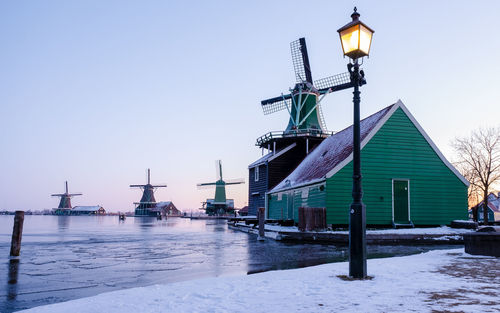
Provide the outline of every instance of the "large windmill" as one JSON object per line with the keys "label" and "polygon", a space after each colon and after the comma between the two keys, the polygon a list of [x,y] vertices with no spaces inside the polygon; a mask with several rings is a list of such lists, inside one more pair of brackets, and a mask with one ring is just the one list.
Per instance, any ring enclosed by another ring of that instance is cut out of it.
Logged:
{"label": "large windmill", "polygon": [[[288,143],[287,137],[294,137],[298,136],[309,137],[325,137],[330,135],[327,130],[321,108],[321,103],[325,96],[332,92],[342,90],[353,87],[351,80],[350,73],[346,72],[314,81],[312,75],[305,38],[301,38],[290,43],[292,59],[296,81],[294,88],[289,90],[289,93],[261,101],[262,108],[265,115],[271,114],[283,110],[287,110],[289,115],[289,120],[287,128],[282,132],[272,132],[261,137],[257,141],[256,145],[265,148],[271,148],[268,144],[273,143],[273,149],[280,147],[274,147],[274,143]],[[362,84],[365,84],[364,79]]]}
{"label": "large windmill", "polygon": [[79,196],[83,194],[81,193],[76,193],[70,194],[68,188],[68,183],[66,180],[65,185],[65,193],[59,194],[53,194],[50,196],[56,197],[60,197],[59,207],[55,210],[55,214],[59,215],[63,215],[68,214],[72,208],[71,202],[71,198],[75,196]]}
{"label": "large windmill", "polygon": [[155,210],[157,203],[154,194],[155,188],[168,187],[165,185],[151,185],[150,169],[147,170],[147,184],[141,185],[130,185],[130,187],[135,187],[139,188],[143,190],[143,194],[141,200],[138,202],[134,202],[134,205],[138,205],[135,209],[135,216],[158,216],[160,211]]}
{"label": "large windmill", "polygon": [[232,213],[234,210],[234,199],[226,199],[226,185],[235,185],[244,183],[244,179],[223,180],[221,160],[216,160],[216,174],[217,180],[216,182],[204,183],[197,184],[198,189],[207,188],[213,188],[215,185],[215,195],[214,199],[207,199],[206,202],[203,202],[204,208],[208,215],[222,215],[228,213]]}
{"label": "large windmill", "polygon": [[[325,96],[333,92],[353,87],[350,72],[343,73],[313,81],[312,73],[307,50],[305,38],[301,38],[290,43],[292,59],[296,82],[294,86],[285,94],[261,101],[261,105],[265,116],[286,109],[288,113],[288,125],[284,131],[272,131],[258,138],[255,145],[263,149],[267,149],[268,153],[249,166],[250,181],[249,186],[249,214],[255,215],[257,208],[265,206],[265,193],[282,181],[304,158],[311,151],[332,133],[327,130],[320,104]],[[363,78],[362,84],[366,84]]]}

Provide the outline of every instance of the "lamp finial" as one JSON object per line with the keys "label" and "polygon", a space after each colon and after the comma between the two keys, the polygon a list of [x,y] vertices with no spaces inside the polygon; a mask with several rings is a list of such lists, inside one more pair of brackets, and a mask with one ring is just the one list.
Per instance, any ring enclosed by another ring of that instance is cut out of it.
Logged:
{"label": "lamp finial", "polygon": [[360,15],[357,11],[357,7],[354,7],[354,11],[351,16],[353,21],[355,21],[359,20]]}

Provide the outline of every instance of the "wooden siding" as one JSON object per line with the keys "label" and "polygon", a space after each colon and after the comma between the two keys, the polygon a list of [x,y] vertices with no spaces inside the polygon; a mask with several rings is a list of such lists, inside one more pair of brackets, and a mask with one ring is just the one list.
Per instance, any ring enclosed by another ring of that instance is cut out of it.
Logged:
{"label": "wooden siding", "polygon": [[[259,180],[255,182],[255,168],[249,168],[249,193],[248,197],[249,201],[248,210],[248,215],[257,215],[257,211],[259,207],[265,207],[265,194],[268,190],[268,183],[267,164],[257,166],[259,167]],[[258,195],[253,195],[254,193],[258,193]]]}
{"label": "wooden siding", "polygon": [[272,219],[285,219],[288,199],[288,193],[276,193],[274,194],[269,194],[268,197],[268,205],[267,218]]}
{"label": "wooden siding", "polygon": [[[448,224],[455,219],[467,219],[467,186],[445,165],[403,111],[400,107],[366,145],[362,150],[362,171],[363,201],[366,206],[367,218],[367,224],[390,225],[393,217],[392,208],[392,179],[408,179],[410,187],[409,193],[410,201],[410,219],[416,225],[441,225]],[[326,181],[327,224],[348,224],[348,217],[349,207],[352,200],[352,161]]]}
{"label": "wooden siding", "polygon": [[[249,215],[256,215],[257,213],[258,207],[264,207],[265,203],[265,193],[272,189],[290,174],[300,163],[306,156],[306,145],[303,139],[299,138],[296,143],[297,145],[289,151],[265,164],[259,166],[259,181],[255,182],[254,178],[255,172],[254,168],[249,168]],[[319,144],[318,140],[311,142],[310,152]],[[260,192],[259,196],[253,196],[251,195],[256,192]]]}
{"label": "wooden siding", "polygon": [[268,191],[272,189],[290,174],[300,163],[306,156],[306,151],[305,144],[297,141],[297,145],[289,151],[277,158],[272,160],[268,165],[268,172],[269,176],[268,183]]}
{"label": "wooden siding", "polygon": [[317,185],[303,187],[298,189],[275,193],[268,195],[268,218],[273,219],[292,219],[298,223],[298,207],[326,207],[326,191],[325,184],[323,183]]}

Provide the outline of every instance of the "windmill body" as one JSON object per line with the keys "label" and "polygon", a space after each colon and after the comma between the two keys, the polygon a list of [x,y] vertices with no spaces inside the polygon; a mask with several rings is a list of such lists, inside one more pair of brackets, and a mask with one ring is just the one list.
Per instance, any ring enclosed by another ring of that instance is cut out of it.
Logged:
{"label": "windmill body", "polygon": [[204,202],[202,202],[203,206],[203,210],[210,216],[216,215],[221,216],[219,215],[229,214],[234,212],[234,199],[226,199],[226,185],[233,185],[245,183],[243,179],[238,179],[225,182],[222,177],[222,165],[220,160],[216,160],[216,169],[217,181],[209,183],[201,183],[196,186],[199,188],[211,188],[215,187],[215,194],[214,199],[208,199]]}
{"label": "windmill body", "polygon": [[71,213],[72,208],[71,199],[72,197],[82,195],[81,193],[76,193],[70,194],[69,191],[68,187],[68,183],[66,180],[65,185],[65,193],[59,194],[53,194],[50,196],[56,197],[60,197],[60,201],[58,207],[59,208],[53,209],[54,214],[59,215],[70,215]]}
{"label": "windmill body", "polygon": [[168,187],[165,185],[152,185],[150,177],[150,168],[148,170],[147,184],[141,185],[130,185],[130,187],[134,187],[139,188],[143,190],[143,194],[140,201],[133,203],[136,205],[135,212],[135,216],[159,216],[162,212],[156,208],[157,204],[154,194],[155,188],[161,188]]}
{"label": "windmill body", "polygon": [[[327,130],[322,111],[321,103],[325,96],[333,92],[353,87],[351,77],[348,72],[313,81],[306,45],[305,38],[300,38],[290,44],[293,64],[296,81],[295,85],[288,93],[272,98],[261,101],[261,105],[265,115],[286,110],[289,116],[287,127],[282,131],[271,131],[258,138],[255,144],[263,150],[263,157],[249,165],[249,215],[256,215],[258,207],[265,207],[265,194],[290,174],[311,151],[325,139],[334,133]],[[366,83],[363,79],[362,84]]]}

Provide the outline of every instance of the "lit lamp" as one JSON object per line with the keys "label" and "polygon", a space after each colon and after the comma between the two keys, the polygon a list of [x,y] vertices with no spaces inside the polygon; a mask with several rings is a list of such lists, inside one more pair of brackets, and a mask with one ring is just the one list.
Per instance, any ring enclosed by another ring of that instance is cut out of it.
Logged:
{"label": "lit lamp", "polygon": [[358,19],[361,14],[357,13],[357,9],[355,6],[354,12],[351,16],[353,20],[338,30],[340,37],[344,55],[349,57],[354,60],[355,60],[361,57],[368,56],[370,51],[371,43],[372,38],[374,31]]}
{"label": "lit lamp", "polygon": [[359,67],[358,59],[369,55],[372,36],[374,31],[359,20],[360,15],[355,7],[352,16],[352,21],[338,30],[344,54],[344,56],[351,58],[353,62],[347,65],[350,74],[351,82],[354,88],[353,97],[354,108],[353,137],[353,186],[352,193],[353,201],[350,207],[349,224],[349,276],[362,279],[367,277],[366,254],[366,210],[365,206],[362,202],[362,197],[363,193],[361,185],[360,130],[360,94],[359,87],[363,84],[365,84],[364,73]]}

